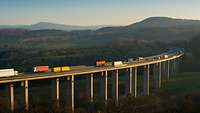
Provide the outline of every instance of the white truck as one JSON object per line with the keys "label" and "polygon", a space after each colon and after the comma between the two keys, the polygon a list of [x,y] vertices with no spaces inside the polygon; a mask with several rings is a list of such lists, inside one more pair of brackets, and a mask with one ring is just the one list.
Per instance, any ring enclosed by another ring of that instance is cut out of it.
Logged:
{"label": "white truck", "polygon": [[138,57],[138,59],[139,61],[145,59],[142,57]]}
{"label": "white truck", "polygon": [[114,61],[113,64],[114,68],[115,67],[123,66],[123,62],[121,61]]}
{"label": "white truck", "polygon": [[18,71],[16,71],[13,69],[0,69],[0,77],[8,77],[18,75]]}
{"label": "white truck", "polygon": [[168,58],[169,56],[168,55],[164,55],[164,58]]}

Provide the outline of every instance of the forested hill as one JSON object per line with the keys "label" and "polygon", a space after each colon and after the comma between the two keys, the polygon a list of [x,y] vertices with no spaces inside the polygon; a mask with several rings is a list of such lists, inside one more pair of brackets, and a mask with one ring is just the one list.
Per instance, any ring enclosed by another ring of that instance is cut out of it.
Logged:
{"label": "forested hill", "polygon": [[116,27],[112,27],[102,28],[98,30],[99,33],[104,34],[111,35],[111,36],[131,38],[138,39],[150,40],[165,41],[182,40],[188,40],[192,38],[200,33],[200,21],[198,20],[192,20],[176,19],[164,17],[150,17],[140,22],[136,23],[126,26]]}
{"label": "forested hill", "polygon": [[96,30],[89,30],[71,31],[55,30],[50,29],[44,30],[38,30],[16,29],[1,29],[0,32],[0,41],[7,44],[12,43],[13,41],[22,43],[25,42],[25,44],[30,44],[34,43],[39,44],[44,42],[49,43],[61,43],[65,42],[69,46],[80,46],[87,45],[85,46],[108,44],[112,42],[114,40],[120,41],[129,40],[142,40],[153,41],[170,42],[176,40],[189,40],[194,37],[200,33],[200,21],[196,20],[187,20],[177,19],[162,17],[152,17],[144,20],[140,22],[126,26],[114,27],[106,27]]}
{"label": "forested hill", "polygon": [[144,20],[140,22],[128,26],[112,27],[105,27],[101,29],[95,30],[66,31],[60,30],[48,30],[50,29],[42,30],[14,29],[0,29],[0,68],[15,68],[22,71],[31,71],[32,67],[36,65],[48,65],[52,66],[67,65],[78,65],[82,64],[93,65],[97,59],[105,59],[109,61],[113,60],[117,60],[126,59],[132,57],[137,58],[135,57],[157,54],[164,51],[168,48],[176,47],[184,48],[191,53],[191,57],[187,57],[186,61],[186,65],[185,69],[193,69],[192,64],[197,67],[196,65],[200,64],[199,58],[200,54],[199,49],[199,43],[200,25],[200,21],[196,20],[186,20],[176,19],[161,17],[153,17]]}

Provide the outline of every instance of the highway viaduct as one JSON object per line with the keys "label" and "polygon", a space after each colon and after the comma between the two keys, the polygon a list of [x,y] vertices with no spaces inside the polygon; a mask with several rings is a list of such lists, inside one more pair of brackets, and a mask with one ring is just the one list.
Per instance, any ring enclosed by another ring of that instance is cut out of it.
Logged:
{"label": "highway viaduct", "polygon": [[[128,70],[128,80],[126,81],[128,85],[128,93],[133,96],[136,97],[138,93],[137,91],[138,69],[140,67],[142,67],[144,72],[143,73],[143,95],[148,96],[150,93],[150,71],[153,71],[153,76],[155,80],[154,86],[157,88],[161,88],[162,80],[163,73],[166,74],[168,80],[170,79],[170,75],[174,74],[179,61],[184,54],[183,53],[179,53],[175,52],[177,53],[171,54],[166,58],[156,59],[152,58],[156,56],[153,56],[148,58],[140,61],[136,61],[132,63],[128,63],[125,65],[117,67],[112,66],[100,67],[90,67],[83,69],[78,70],[74,70],[66,72],[47,74],[24,74],[22,75],[3,78],[0,78],[0,85],[3,84],[9,84],[9,92],[10,110],[13,111],[15,110],[15,102],[14,83],[20,82],[24,84],[23,86],[24,88],[24,97],[25,109],[29,111],[29,82],[34,81],[45,79],[51,79],[55,81],[55,95],[56,99],[57,107],[59,107],[60,95],[60,78],[65,77],[67,77],[70,82],[70,90],[71,95],[70,99],[71,103],[71,109],[73,113],[75,109],[75,99],[74,95],[75,91],[74,92],[75,86],[75,77],[83,75],[88,77],[89,79],[89,88],[88,86],[90,101],[94,101],[94,77],[96,73],[101,73],[101,75],[104,79],[100,80],[103,82],[102,88],[103,86],[104,100],[106,103],[108,100],[108,72],[113,71],[115,71],[115,73],[112,77],[113,91],[113,95],[117,103],[118,103],[119,97],[119,71],[124,69]],[[150,68],[151,65],[154,68]],[[162,56],[160,55],[155,55],[158,56]],[[149,70],[152,69],[154,70]]]}

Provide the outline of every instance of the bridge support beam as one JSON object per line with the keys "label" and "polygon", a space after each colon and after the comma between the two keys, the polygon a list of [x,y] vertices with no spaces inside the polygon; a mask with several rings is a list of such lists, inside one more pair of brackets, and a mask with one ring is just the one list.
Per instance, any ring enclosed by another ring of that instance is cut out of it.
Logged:
{"label": "bridge support beam", "polygon": [[177,58],[176,61],[176,72],[177,74],[180,70],[180,62],[181,58]]}
{"label": "bridge support beam", "polygon": [[129,78],[128,82],[129,80],[128,84],[129,82],[128,86],[129,86],[128,90],[129,94],[134,96],[135,98],[137,95],[137,67],[133,67],[135,68],[132,67],[130,68],[129,69]]}
{"label": "bridge support beam", "polygon": [[60,105],[59,98],[60,100],[60,84],[59,86],[60,82],[59,84],[59,78],[57,78],[56,81],[56,105],[58,109]]}
{"label": "bridge support beam", "polygon": [[163,73],[161,73],[163,77],[163,79],[166,79],[167,74],[166,71],[166,62],[164,61],[165,62],[161,62],[162,67],[161,72]]}
{"label": "bridge support beam", "polygon": [[144,66],[144,70],[143,81],[143,95],[145,96],[149,96],[149,65],[145,65],[147,66]]}
{"label": "bridge support beam", "polygon": [[10,109],[13,113],[14,109],[14,84],[12,82],[10,85]]}
{"label": "bridge support beam", "polygon": [[129,69],[129,94],[132,95],[133,87],[132,88],[133,84],[133,72],[131,71],[133,71],[132,67],[130,68]]}
{"label": "bridge support beam", "polygon": [[59,108],[60,106],[60,87],[59,78],[55,78],[57,79],[53,79],[52,82],[52,96],[54,102],[55,100],[56,107]]}
{"label": "bridge support beam", "polygon": [[112,80],[113,81],[112,84],[112,88],[113,92],[112,92],[115,98],[117,105],[118,103],[118,96],[120,95],[118,95],[119,81],[119,77],[118,70],[116,70],[116,72],[114,76],[111,77],[113,77]]}
{"label": "bridge support beam", "polygon": [[101,75],[102,76],[101,81],[101,96],[104,98],[102,98],[105,103],[107,103],[108,97],[108,72],[106,71],[104,72],[102,72]]}
{"label": "bridge support beam", "polygon": [[173,66],[174,70],[173,74],[176,75],[176,59],[174,59],[173,62]]}
{"label": "bridge support beam", "polygon": [[88,76],[87,77],[86,90],[87,96],[91,103],[92,101],[93,103],[94,97],[94,76],[95,75],[91,74]]}
{"label": "bridge support beam", "polygon": [[28,112],[29,108],[29,94],[28,81],[26,80],[24,85],[25,91],[25,110],[27,110]]}
{"label": "bridge support beam", "polygon": [[161,79],[162,75],[161,77],[162,73],[162,67],[161,63],[158,63],[154,64],[154,71],[153,69],[154,73],[154,87],[157,88],[161,88],[161,81],[162,77]]}
{"label": "bridge support beam", "polygon": [[92,73],[90,76],[90,101],[93,102],[94,100],[94,77]]}
{"label": "bridge support beam", "polygon": [[134,85],[134,97],[137,97],[137,67],[135,67],[134,70],[134,81],[133,79],[134,83],[133,82]]}
{"label": "bridge support beam", "polygon": [[168,59],[167,64],[167,80],[171,79],[170,78],[170,61]]}
{"label": "bridge support beam", "polygon": [[158,78],[158,88],[161,88],[162,80],[162,66],[160,61],[159,65],[159,69]]}
{"label": "bridge support beam", "polygon": [[105,75],[104,82],[105,83],[104,86],[104,91],[105,95],[104,98],[107,104],[108,96],[108,73],[109,72],[105,71]]}
{"label": "bridge support beam", "polygon": [[75,83],[74,76],[73,74],[71,77],[71,107],[72,113],[74,113],[75,108],[74,97],[74,87]]}

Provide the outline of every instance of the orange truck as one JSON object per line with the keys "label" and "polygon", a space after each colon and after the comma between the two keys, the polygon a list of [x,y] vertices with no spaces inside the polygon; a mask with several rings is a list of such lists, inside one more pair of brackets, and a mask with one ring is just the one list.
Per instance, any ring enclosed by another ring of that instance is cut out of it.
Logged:
{"label": "orange truck", "polygon": [[46,72],[50,71],[49,66],[38,66],[34,67],[34,72]]}
{"label": "orange truck", "polygon": [[105,66],[106,62],[105,60],[99,60],[97,61],[96,62],[96,67],[98,67]]}
{"label": "orange truck", "polygon": [[71,69],[71,67],[69,66],[63,66],[61,67],[54,67],[52,68],[52,72],[59,72],[70,71]]}

